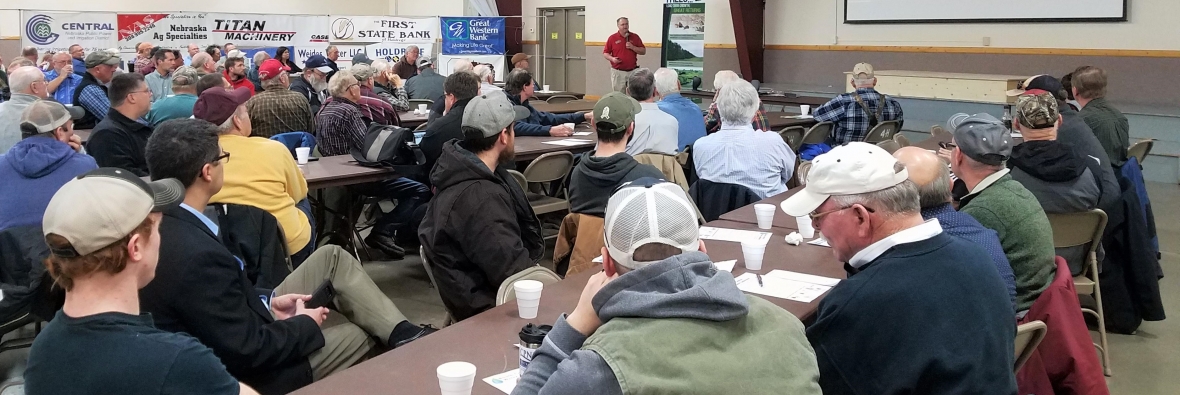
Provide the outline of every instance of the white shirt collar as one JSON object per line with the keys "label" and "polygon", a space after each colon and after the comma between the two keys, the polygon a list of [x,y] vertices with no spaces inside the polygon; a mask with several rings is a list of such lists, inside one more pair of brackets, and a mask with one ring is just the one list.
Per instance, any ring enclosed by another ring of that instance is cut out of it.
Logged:
{"label": "white shirt collar", "polygon": [[858,268],[876,259],[882,254],[891,248],[901,244],[912,243],[929,239],[942,233],[942,229],[940,224],[936,218],[932,218],[919,225],[900,231],[882,239],[866,247],[856,254],[849,260],[848,264],[854,268]]}
{"label": "white shirt collar", "polygon": [[978,184],[976,186],[967,196],[977,194],[981,192],[988,187],[993,184],[1005,175],[1009,174],[1010,169],[1004,168],[986,177]]}

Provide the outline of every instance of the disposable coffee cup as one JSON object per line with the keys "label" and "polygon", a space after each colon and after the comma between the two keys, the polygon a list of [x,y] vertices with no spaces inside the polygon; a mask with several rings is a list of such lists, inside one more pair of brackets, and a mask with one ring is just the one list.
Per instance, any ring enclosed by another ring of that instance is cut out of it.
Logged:
{"label": "disposable coffee cup", "polygon": [[543,89],[542,90],[546,92],[550,91],[550,85],[543,85]]}
{"label": "disposable coffee cup", "polygon": [[766,246],[766,240],[757,240],[755,241],[744,241],[741,243],[742,247],[745,269],[756,271],[761,269]]}
{"label": "disposable coffee cup", "polygon": [[810,105],[800,105],[801,116],[802,115],[809,115],[810,111]]}
{"label": "disposable coffee cup", "polygon": [[418,111],[423,114],[425,114],[428,110],[428,105],[426,104],[418,104]]}
{"label": "disposable coffee cup", "polygon": [[771,229],[772,227],[774,215],[777,208],[774,204],[754,204],[754,210],[757,218],[758,228],[763,229]]}
{"label": "disposable coffee cup", "polygon": [[465,362],[448,362],[439,366],[436,370],[442,395],[470,395],[474,382],[476,373],[476,369],[475,365]]}
{"label": "disposable coffee cup", "polygon": [[520,318],[529,319],[533,319],[537,317],[540,299],[543,287],[543,283],[535,280],[520,280],[513,284],[515,291],[519,314]]}
{"label": "disposable coffee cup", "polygon": [[565,123],[562,125],[572,130],[573,129],[575,128],[575,123]]}
{"label": "disposable coffee cup", "polygon": [[806,215],[804,216],[796,217],[797,222],[800,235],[804,238],[807,239],[813,238],[815,235],[815,229],[814,229],[811,217]]}
{"label": "disposable coffee cup", "polygon": [[311,149],[310,147],[299,147],[295,149],[298,164],[303,165],[308,163]]}

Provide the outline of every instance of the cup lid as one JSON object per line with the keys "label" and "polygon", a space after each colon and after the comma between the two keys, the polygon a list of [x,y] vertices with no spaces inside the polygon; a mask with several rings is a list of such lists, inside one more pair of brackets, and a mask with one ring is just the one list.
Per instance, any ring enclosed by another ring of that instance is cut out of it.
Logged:
{"label": "cup lid", "polygon": [[552,325],[535,325],[530,323],[523,327],[519,334],[519,337],[522,342],[530,344],[538,344],[542,343],[548,332],[552,329]]}
{"label": "cup lid", "polygon": [[535,280],[519,280],[514,283],[514,288],[519,291],[538,291],[542,289],[544,284],[539,281]]}
{"label": "cup lid", "polygon": [[452,378],[456,379],[465,378],[469,376],[474,376],[476,372],[476,366],[468,362],[457,361],[441,364],[436,371],[439,378]]}

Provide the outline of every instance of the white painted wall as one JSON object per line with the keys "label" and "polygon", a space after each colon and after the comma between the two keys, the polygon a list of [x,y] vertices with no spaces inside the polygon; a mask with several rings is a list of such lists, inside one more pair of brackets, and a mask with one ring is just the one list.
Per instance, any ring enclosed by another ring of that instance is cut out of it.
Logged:
{"label": "white painted wall", "polygon": [[[647,43],[661,43],[663,0],[522,0],[522,13],[525,15],[523,41],[538,41],[537,31],[539,23],[537,8],[571,7],[585,7],[587,12],[585,42],[605,42],[608,36],[617,31],[615,22],[618,17],[625,16],[629,18],[631,31],[637,34]],[[706,33],[705,40],[707,44],[735,44],[729,5],[729,0],[706,0]]]}
{"label": "white painted wall", "polygon": [[393,15],[414,16],[460,16],[465,15],[465,10],[466,0],[385,0],[389,2],[389,14]]}

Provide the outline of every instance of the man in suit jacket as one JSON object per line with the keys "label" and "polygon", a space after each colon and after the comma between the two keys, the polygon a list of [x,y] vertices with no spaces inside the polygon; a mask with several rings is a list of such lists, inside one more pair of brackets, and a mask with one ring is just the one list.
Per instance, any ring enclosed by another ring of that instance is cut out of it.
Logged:
{"label": "man in suit jacket", "polygon": [[[262,394],[287,393],[357,363],[376,346],[372,339],[379,338],[388,348],[395,348],[435,330],[411,324],[365,273],[357,260],[335,246],[320,248],[273,290],[255,288],[244,271],[244,264],[221,244],[217,225],[202,213],[210,199],[222,187],[224,164],[231,157],[218,146],[217,127],[203,120],[187,119],[163,122],[147,145],[147,160],[154,178],[177,178],[185,185],[184,202],[165,211],[160,227],[161,240],[160,259],[156,280],[140,292],[145,311],[151,312],[159,329],[189,333],[211,348],[234,376],[258,389]],[[328,307],[310,308],[305,306],[318,287],[329,280],[337,293]],[[332,305],[347,319],[343,324],[321,328]]]}

